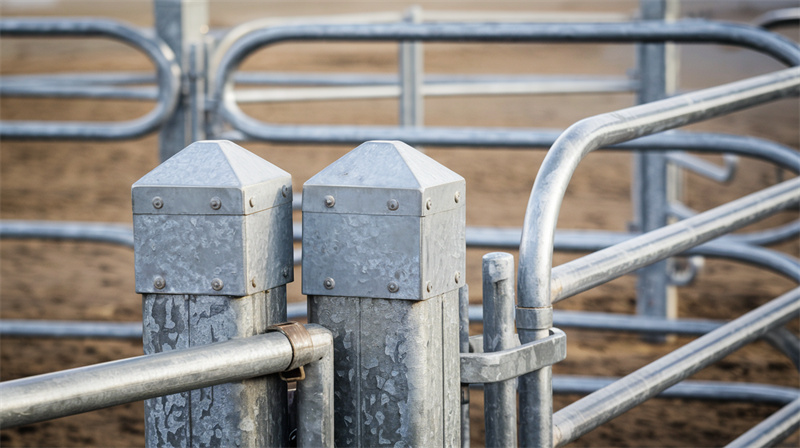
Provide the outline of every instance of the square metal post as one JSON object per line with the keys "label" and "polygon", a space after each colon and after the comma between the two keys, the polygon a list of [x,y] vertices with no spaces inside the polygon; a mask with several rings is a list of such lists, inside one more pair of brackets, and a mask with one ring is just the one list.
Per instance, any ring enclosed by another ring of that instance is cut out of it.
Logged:
{"label": "square metal post", "polygon": [[172,49],[182,70],[183,76],[181,81],[183,86],[175,112],[164,124],[159,135],[159,154],[162,161],[166,160],[194,141],[205,139],[204,98],[205,78],[202,74],[205,70],[205,37],[208,31],[209,11],[208,0],[154,0],[155,33]]}
{"label": "square metal post", "polygon": [[459,288],[464,284],[465,256],[465,179],[402,142],[375,141],[364,143],[310,179],[303,187],[303,293],[309,295],[309,320],[329,328],[334,336],[335,437],[337,446],[460,446]]}
{"label": "square metal post", "polygon": [[[137,181],[132,188],[134,227],[136,290],[143,295],[143,338],[145,355],[175,350],[264,333],[267,326],[286,321],[286,284],[293,279],[292,258],[291,175],[228,141],[202,141],[191,145]],[[147,400],[145,404],[145,434],[147,447],[178,446],[235,446],[248,447],[283,446],[287,445],[286,385],[276,374]]]}
{"label": "square metal post", "polygon": [[[667,225],[668,216],[670,183],[678,182],[679,176],[675,169],[669,169],[665,152],[644,152],[634,154],[633,204],[636,230],[645,233]],[[638,103],[646,103],[663,99],[673,90],[676,76],[674,50],[670,45],[661,43],[655,44],[639,44],[638,49],[638,69],[641,85],[638,97]],[[677,301],[677,293],[674,286],[670,285],[669,276],[670,260],[665,260],[642,269],[638,271],[637,288],[637,313],[644,316],[660,318],[672,318],[676,317]],[[664,20],[675,16],[676,3],[666,0],[640,0],[642,20]],[[664,336],[655,335],[647,338],[654,341],[664,341]]]}

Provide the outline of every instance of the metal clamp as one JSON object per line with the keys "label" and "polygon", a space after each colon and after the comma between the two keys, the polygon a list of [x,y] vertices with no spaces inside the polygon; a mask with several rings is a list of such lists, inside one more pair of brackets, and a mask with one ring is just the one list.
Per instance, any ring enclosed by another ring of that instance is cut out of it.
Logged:
{"label": "metal clamp", "polygon": [[280,332],[288,338],[293,350],[293,354],[291,362],[284,372],[279,373],[281,379],[288,382],[295,381],[301,381],[305,379],[305,372],[303,366],[308,363],[314,361],[314,350],[313,341],[309,333],[305,327],[297,322],[291,321],[269,326],[266,330],[267,332],[274,331]]}
{"label": "metal clamp", "polygon": [[516,316],[515,314],[516,326],[518,329],[539,330],[550,329],[553,325],[553,310],[551,305],[547,307],[534,308],[516,307]]}
{"label": "metal clamp", "polygon": [[566,336],[564,332],[556,328],[552,328],[548,337],[509,349],[496,352],[484,353],[460,353],[460,361],[461,383],[492,383],[512,379],[554,364],[566,358]]}

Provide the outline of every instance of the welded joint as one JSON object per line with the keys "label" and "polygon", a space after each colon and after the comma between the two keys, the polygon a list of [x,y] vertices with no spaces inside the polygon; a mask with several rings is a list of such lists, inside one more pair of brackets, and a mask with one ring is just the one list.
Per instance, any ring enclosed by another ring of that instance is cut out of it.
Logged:
{"label": "welded joint", "polygon": [[290,342],[292,349],[292,359],[285,371],[280,374],[281,378],[285,381],[300,381],[305,379],[305,372],[303,366],[316,360],[313,341],[307,329],[302,325],[297,322],[291,321],[268,326],[266,332],[276,331],[282,333]]}
{"label": "welded joint", "polygon": [[566,336],[564,332],[556,328],[551,328],[548,337],[509,349],[495,352],[481,353],[460,353],[460,359],[461,383],[491,383],[509,380],[554,364],[566,358]]}
{"label": "welded joint", "polygon": [[542,307],[523,307],[517,306],[515,319],[517,329],[534,330],[542,330],[551,329],[553,325],[553,310],[552,306]]}

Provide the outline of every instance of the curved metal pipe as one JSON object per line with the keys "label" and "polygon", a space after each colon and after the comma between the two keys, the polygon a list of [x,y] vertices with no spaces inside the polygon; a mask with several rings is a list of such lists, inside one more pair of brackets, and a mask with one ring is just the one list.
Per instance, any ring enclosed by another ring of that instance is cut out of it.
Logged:
{"label": "curved metal pipe", "polygon": [[568,184],[579,162],[590,152],[600,147],[613,144],[721,115],[779,98],[800,93],[800,68],[793,68],[749,79],[585,119],[568,128],[559,138],[547,154],[534,184],[526,212],[520,249],[519,284],[519,305],[525,307],[550,307],[550,284],[554,235],[560,206]]}
{"label": "curved metal pipe", "polygon": [[117,140],[135,138],[146,134],[158,128],[173,112],[177,104],[181,82],[181,70],[171,49],[159,39],[129,25],[110,20],[92,19],[2,19],[0,23],[0,35],[15,37],[56,37],[60,36],[79,37],[104,37],[120,41],[144,52],[156,67],[159,95],[157,104],[148,114],[133,120],[118,122],[99,122],[95,123],[54,121],[0,121],[0,137],[18,139],[29,138],[95,140]]}
{"label": "curved metal pipe", "polygon": [[427,24],[322,25],[304,26],[283,26],[252,31],[244,35],[232,45],[222,57],[215,56],[220,62],[214,78],[214,108],[237,129],[251,138],[267,141],[309,143],[315,142],[359,144],[364,141],[378,139],[398,139],[411,144],[450,145],[473,141],[470,146],[496,145],[507,138],[503,129],[487,135],[484,130],[467,130],[456,128],[424,129],[418,130],[395,127],[348,126],[289,126],[268,124],[249,117],[236,104],[233,89],[233,72],[249,54],[265,46],[289,40],[298,41],[323,40],[388,41],[412,40],[423,41],[476,41],[633,43],[640,42],[673,42],[733,44],[763,52],[789,65],[800,65],[800,49],[789,40],[757,28],[738,25],[688,20],[671,23],[660,22],[604,23],[454,24],[443,23]]}

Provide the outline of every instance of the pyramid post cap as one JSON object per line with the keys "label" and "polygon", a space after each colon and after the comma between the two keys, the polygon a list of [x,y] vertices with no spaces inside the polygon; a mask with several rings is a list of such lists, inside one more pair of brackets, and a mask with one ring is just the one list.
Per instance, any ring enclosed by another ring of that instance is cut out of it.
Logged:
{"label": "pyramid post cap", "polygon": [[[232,142],[224,140],[209,140],[194,142],[145,175],[132,185],[133,214],[248,214],[267,209],[291,201],[291,178],[290,174]],[[216,197],[219,201],[212,203]]]}
{"label": "pyramid post cap", "polygon": [[[423,216],[463,206],[455,197],[463,198],[465,194],[465,183],[464,178],[423,153],[400,141],[385,141],[377,140],[363,143],[315,175],[304,184],[303,212],[412,215]],[[330,196],[334,198],[335,204],[332,208],[326,199]],[[389,206],[390,201],[396,202],[398,206]]]}

